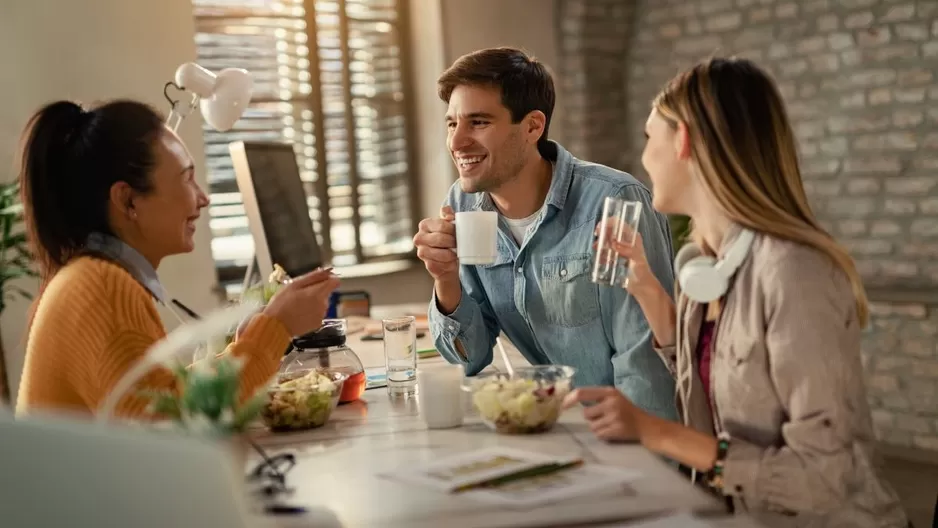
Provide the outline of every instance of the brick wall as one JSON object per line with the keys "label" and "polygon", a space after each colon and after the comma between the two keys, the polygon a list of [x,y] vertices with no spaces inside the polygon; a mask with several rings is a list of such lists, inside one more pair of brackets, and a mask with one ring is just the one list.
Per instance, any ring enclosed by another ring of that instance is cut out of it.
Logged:
{"label": "brick wall", "polygon": [[628,122],[623,118],[627,113],[627,92],[621,88],[627,83],[627,70],[623,68],[623,61],[627,54],[627,39],[623,38],[631,29],[631,24],[634,17],[633,2],[614,0],[594,0],[590,1],[558,1],[558,21],[560,35],[577,36],[573,38],[562,38],[558,45],[561,63],[555,68],[559,74],[556,80],[557,89],[562,92],[565,103],[565,121],[561,123],[567,143],[564,147],[585,159],[615,167],[628,166],[628,158],[624,156],[623,147],[628,141]]}
{"label": "brick wall", "polygon": [[[709,55],[739,55],[756,60],[776,77],[798,135],[805,185],[820,221],[852,252],[875,299],[873,321],[865,336],[863,352],[871,403],[879,437],[889,444],[938,450],[938,312],[933,301],[938,298],[938,88],[938,0],[633,0],[558,0],[561,89],[570,105],[564,127],[573,153],[624,169],[641,177],[642,128],[650,102],[664,82],[686,66]],[[888,301],[901,291],[906,302]]]}

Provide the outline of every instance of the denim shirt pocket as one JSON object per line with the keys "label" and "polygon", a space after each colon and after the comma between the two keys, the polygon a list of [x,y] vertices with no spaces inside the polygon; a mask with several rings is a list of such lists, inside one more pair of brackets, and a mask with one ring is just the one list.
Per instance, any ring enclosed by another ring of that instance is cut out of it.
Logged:
{"label": "denim shirt pocket", "polygon": [[550,256],[544,257],[541,272],[541,286],[546,318],[549,323],[566,327],[575,327],[585,325],[600,316],[600,306],[595,284],[590,279],[592,259],[590,253],[577,254]]}
{"label": "denim shirt pocket", "polygon": [[509,255],[503,252],[500,247],[495,262],[477,266],[478,274],[483,284],[493,311],[497,314],[504,314],[517,312],[513,293],[514,289],[514,263]]}

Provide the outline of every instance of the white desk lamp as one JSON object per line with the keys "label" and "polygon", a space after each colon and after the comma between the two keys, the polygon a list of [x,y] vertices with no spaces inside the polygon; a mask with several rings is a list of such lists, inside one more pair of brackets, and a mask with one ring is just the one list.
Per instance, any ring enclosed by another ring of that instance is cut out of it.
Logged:
{"label": "white desk lamp", "polygon": [[[184,63],[176,70],[174,82],[169,82],[164,85],[164,95],[172,106],[170,114],[167,119],[167,124],[173,131],[177,130],[181,122],[198,104],[205,121],[215,130],[226,131],[233,127],[245,110],[251,98],[253,89],[253,79],[250,73],[244,69],[228,68],[216,74],[195,63]],[[170,86],[192,94],[188,105],[180,105],[181,101],[172,99],[167,91]]]}

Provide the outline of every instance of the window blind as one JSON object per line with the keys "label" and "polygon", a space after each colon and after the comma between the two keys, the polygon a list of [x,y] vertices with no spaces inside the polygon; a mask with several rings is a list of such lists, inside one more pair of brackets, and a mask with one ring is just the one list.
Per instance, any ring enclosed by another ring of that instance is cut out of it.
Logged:
{"label": "window blind", "polygon": [[254,98],[242,119],[230,131],[220,132],[204,127],[211,204],[209,208],[213,255],[224,281],[225,269],[245,267],[253,256],[253,245],[227,147],[231,141],[286,141],[294,144],[314,227],[327,257],[338,267],[410,254],[416,217],[412,145],[404,44],[407,30],[403,0],[194,0],[198,62],[214,72],[227,67],[246,68],[255,78]]}

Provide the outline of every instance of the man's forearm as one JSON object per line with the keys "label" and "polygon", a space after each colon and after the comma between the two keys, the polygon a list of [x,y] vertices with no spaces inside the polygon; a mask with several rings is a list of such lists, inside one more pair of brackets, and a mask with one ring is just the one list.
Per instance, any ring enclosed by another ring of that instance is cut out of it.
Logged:
{"label": "man's forearm", "polygon": [[466,290],[458,277],[455,281],[437,280],[434,284],[434,296],[430,306],[430,327],[437,349],[448,361],[466,364],[466,372],[469,376],[477,373],[491,362],[493,342],[499,331],[497,323],[482,300],[475,298],[471,292],[471,282]]}
{"label": "man's forearm", "polygon": [[458,277],[454,280],[437,280],[434,285],[439,312],[445,315],[451,315],[459,306],[461,300],[462,290]]}

